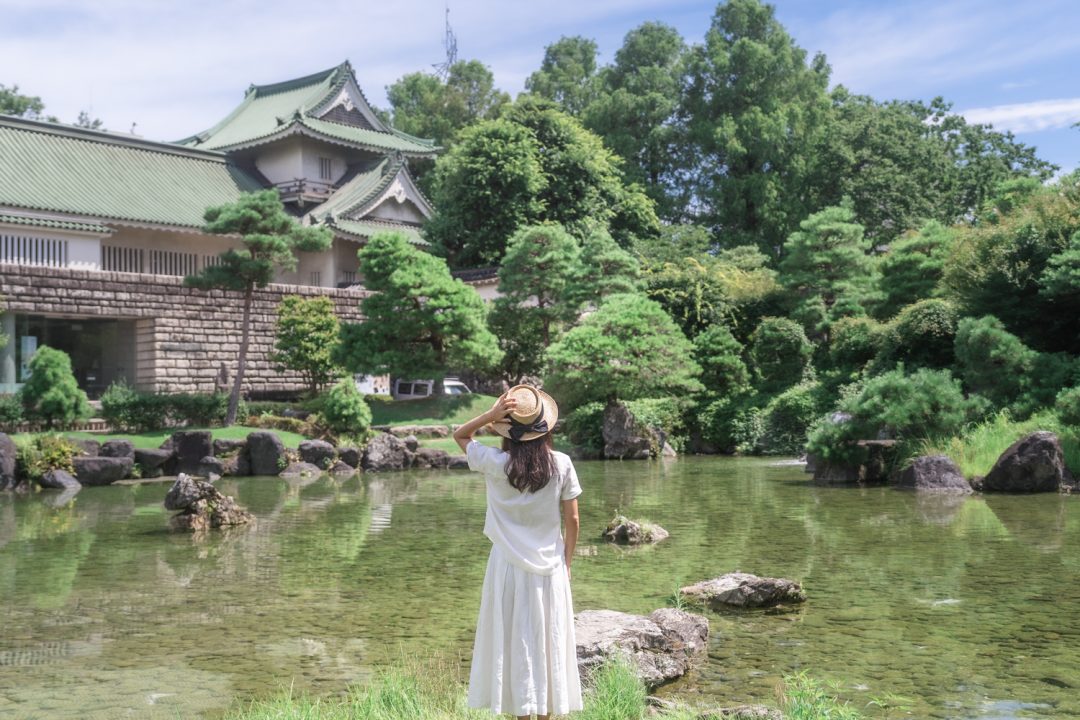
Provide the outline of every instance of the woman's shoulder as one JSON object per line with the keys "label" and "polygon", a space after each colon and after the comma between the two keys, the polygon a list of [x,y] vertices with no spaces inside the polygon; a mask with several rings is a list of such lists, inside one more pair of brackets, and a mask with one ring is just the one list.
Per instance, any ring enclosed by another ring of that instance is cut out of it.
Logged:
{"label": "woman's shoulder", "polygon": [[561,467],[572,466],[573,462],[569,455],[560,451],[552,450],[551,453],[557,464]]}

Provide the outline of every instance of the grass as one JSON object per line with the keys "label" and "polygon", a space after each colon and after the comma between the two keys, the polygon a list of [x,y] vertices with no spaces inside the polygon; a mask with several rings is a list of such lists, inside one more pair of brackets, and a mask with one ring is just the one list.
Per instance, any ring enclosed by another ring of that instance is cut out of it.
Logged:
{"label": "grass", "polygon": [[480,394],[469,394],[454,396],[432,397],[415,400],[391,401],[369,401],[372,412],[374,425],[416,425],[461,424],[489,410],[495,401],[496,397]]}
{"label": "grass", "polygon": [[[443,450],[452,455],[458,455],[463,454],[460,448],[453,438],[419,438],[419,442],[421,447],[433,448]],[[502,438],[498,436],[483,435],[473,437],[480,443],[494,447],[500,447]]]}
{"label": "grass", "polygon": [[[97,433],[83,432],[70,432],[62,433],[65,437],[76,439],[89,439],[101,441],[116,439],[128,440],[137,448],[157,448],[177,430],[211,430],[214,439],[245,439],[249,433],[261,430],[260,429],[242,426],[233,426],[225,428],[174,428],[138,434]],[[296,448],[306,437],[295,433],[278,430],[269,430],[279,436],[286,447]],[[20,433],[11,437],[16,438],[32,438],[36,436],[50,433]]]}
{"label": "grass", "polygon": [[1066,465],[1075,474],[1080,472],[1080,429],[1064,426],[1052,412],[1043,412],[1022,421],[1013,420],[1007,412],[1001,412],[986,421],[969,426],[957,436],[943,440],[928,440],[916,445],[913,456],[943,454],[952,458],[966,477],[985,476],[998,458],[1010,445],[1026,435],[1038,430],[1048,430],[1058,434],[1064,453]]}
{"label": "grass", "polygon": [[[224,720],[490,720],[493,716],[487,711],[470,710],[466,705],[466,691],[457,668],[443,661],[419,662],[412,660],[380,673],[367,685],[354,687],[340,697],[322,699],[286,692],[272,699],[252,701],[229,712]],[[703,709],[684,706],[669,707],[652,716],[648,713],[646,688],[626,660],[612,660],[596,670],[584,695],[584,709],[572,716],[574,720],[644,720],[647,716],[663,720],[696,720],[702,716]],[[778,692],[781,706],[790,720],[859,720],[860,714],[847,704],[834,698],[824,685],[802,674],[785,678]]]}

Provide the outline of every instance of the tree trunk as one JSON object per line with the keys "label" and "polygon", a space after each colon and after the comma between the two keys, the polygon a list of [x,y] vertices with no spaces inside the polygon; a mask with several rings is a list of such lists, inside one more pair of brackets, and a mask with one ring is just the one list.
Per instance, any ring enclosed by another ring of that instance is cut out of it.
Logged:
{"label": "tree trunk", "polygon": [[432,395],[436,398],[442,398],[445,393],[444,377],[440,376],[434,378],[432,388]]}
{"label": "tree trunk", "polygon": [[246,366],[247,353],[249,345],[251,308],[253,297],[253,286],[249,285],[245,291],[242,320],[242,333],[237,370],[230,398],[225,423],[227,427],[235,424]]}

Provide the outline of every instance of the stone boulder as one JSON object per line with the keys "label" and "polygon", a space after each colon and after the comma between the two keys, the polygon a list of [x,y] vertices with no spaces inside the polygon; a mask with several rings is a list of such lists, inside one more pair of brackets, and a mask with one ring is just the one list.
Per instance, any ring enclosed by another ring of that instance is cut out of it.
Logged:
{"label": "stone boulder", "polygon": [[134,450],[134,457],[135,463],[139,466],[142,478],[153,478],[165,475],[165,469],[173,457],[172,450],[150,449],[146,449],[138,448]]}
{"label": "stone boulder", "polygon": [[173,433],[171,439],[175,457],[175,466],[171,468],[172,473],[198,474],[201,460],[208,456],[213,456],[212,435],[210,431],[178,431]]}
{"label": "stone boulder", "polygon": [[15,471],[17,449],[13,440],[6,434],[0,432],[0,490],[8,490],[12,489],[16,486],[17,482]]}
{"label": "stone boulder", "polygon": [[105,442],[101,445],[99,450],[98,455],[104,457],[127,457],[134,458],[134,446],[130,441],[121,439],[113,439]]}
{"label": "stone boulder", "polygon": [[71,440],[71,442],[76,448],[80,450],[83,455],[92,457],[100,455],[101,444],[99,441],[91,439],[80,439],[78,440]]}
{"label": "stone boulder", "polygon": [[103,486],[127,478],[130,474],[134,464],[134,459],[130,457],[77,457],[72,459],[76,479],[84,486]]}
{"label": "stone boulder", "polygon": [[340,478],[349,477],[357,473],[357,469],[338,459],[327,471],[332,476]]}
{"label": "stone boulder", "polygon": [[652,429],[642,426],[624,404],[616,402],[605,407],[603,416],[602,433],[604,441],[604,456],[613,459],[648,459],[656,448],[657,453],[663,445],[663,439]]}
{"label": "stone boulder", "polygon": [[679,592],[683,596],[693,601],[699,602],[714,610],[734,607],[745,608],[774,606],[780,604],[804,602],[806,598],[800,583],[785,578],[765,578],[750,574],[736,572],[681,588]]}
{"label": "stone boulder", "polygon": [[634,521],[617,514],[609,523],[602,534],[603,539],[609,542],[626,545],[637,545],[657,543],[669,537],[669,533],[663,527],[651,523]]}
{"label": "stone boulder", "polygon": [[365,449],[362,464],[364,470],[374,472],[405,469],[412,465],[412,454],[408,449],[403,440],[389,433],[380,433],[369,442]]}
{"label": "stone boulder", "polygon": [[438,438],[446,438],[451,436],[450,428],[446,425],[406,425],[404,426],[394,426],[387,428],[387,432],[397,437],[402,438],[412,435],[417,437]]}
{"label": "stone boulder", "polygon": [[38,481],[38,484],[43,488],[65,490],[82,488],[78,480],[65,470],[55,468],[46,471]]}
{"label": "stone boulder", "polygon": [[241,477],[249,476],[252,474],[250,461],[248,453],[246,448],[240,452],[221,458],[223,469],[222,475],[226,476]]}
{"label": "stone boulder", "polygon": [[285,478],[308,477],[317,477],[326,472],[318,466],[301,461],[292,463],[279,473],[279,476]]}
{"label": "stone boulder", "polygon": [[214,439],[212,445],[214,457],[230,457],[237,453],[242,452],[246,449],[246,440],[242,439]]}
{"label": "stone boulder", "polygon": [[991,470],[982,481],[982,489],[988,492],[1032,493],[1037,492],[1054,492],[1072,485],[1073,479],[1065,465],[1063,453],[1058,437],[1052,432],[1038,431],[1019,440],[1008,448],[998,459]]}
{"label": "stone boulder", "polygon": [[689,671],[696,658],[706,649],[709,631],[707,618],[671,608],[656,610],[647,617],[608,610],[591,610],[580,612],[575,617],[576,648],[579,671],[586,677],[611,657],[618,655],[628,658],[638,670],[639,677],[651,689],[683,676]]}
{"label": "stone boulder", "polygon": [[279,437],[274,433],[267,431],[258,431],[250,433],[247,437],[247,445],[250,464],[250,471],[252,475],[276,476],[285,467],[285,448]]}
{"label": "stone boulder", "polygon": [[450,458],[449,454],[445,451],[439,449],[422,447],[415,452],[413,460],[413,466],[417,468],[428,469],[444,469],[448,467]]}
{"label": "stone boulder", "polygon": [[897,477],[894,484],[896,488],[927,492],[966,494],[972,493],[971,487],[954,461],[946,455],[916,457]]}
{"label": "stone boulder", "polygon": [[235,502],[232,497],[222,495],[213,485],[206,481],[194,479],[185,474],[180,474],[166,495],[164,503],[166,510],[181,511],[170,519],[170,527],[179,530],[197,531],[226,526],[246,524],[254,521],[254,516]]}
{"label": "stone boulder", "polygon": [[199,477],[210,478],[224,476],[225,464],[223,460],[212,455],[209,455],[202,458],[198,466],[198,472],[196,473]]}
{"label": "stone boulder", "polygon": [[362,459],[362,453],[360,449],[353,447],[338,447],[338,454],[339,460],[353,468],[360,468]]}
{"label": "stone boulder", "polygon": [[336,455],[336,451],[333,445],[328,442],[321,440],[305,440],[299,444],[299,454],[302,461],[316,466],[320,468],[328,468],[332,465]]}
{"label": "stone boulder", "polygon": [[416,452],[419,448],[419,439],[414,435],[409,435],[402,438],[403,441],[407,449],[411,452]]}
{"label": "stone boulder", "polygon": [[468,460],[466,455],[452,455],[448,458],[447,469],[469,469]]}

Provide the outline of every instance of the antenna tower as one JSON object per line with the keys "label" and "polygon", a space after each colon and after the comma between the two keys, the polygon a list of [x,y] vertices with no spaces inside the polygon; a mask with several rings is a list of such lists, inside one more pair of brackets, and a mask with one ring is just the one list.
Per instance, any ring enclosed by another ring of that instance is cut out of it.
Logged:
{"label": "antenna tower", "polygon": [[443,44],[445,52],[445,60],[441,63],[432,64],[437,76],[444,80],[448,77],[450,69],[457,60],[457,40],[450,24],[449,17],[450,12],[448,2],[445,7],[445,28]]}

